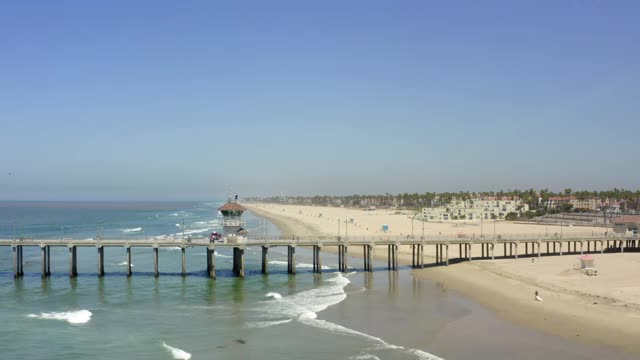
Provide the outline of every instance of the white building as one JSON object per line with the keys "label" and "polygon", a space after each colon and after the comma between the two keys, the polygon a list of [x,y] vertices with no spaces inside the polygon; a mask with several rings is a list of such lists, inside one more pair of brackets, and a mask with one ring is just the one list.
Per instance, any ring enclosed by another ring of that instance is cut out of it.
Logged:
{"label": "white building", "polygon": [[529,210],[529,206],[518,199],[504,199],[500,200],[491,198],[486,199],[462,200],[453,199],[450,204],[441,207],[425,208],[422,209],[422,217],[427,221],[432,221],[469,220],[474,221],[498,219],[499,220],[504,220],[507,214],[511,212],[521,213]]}

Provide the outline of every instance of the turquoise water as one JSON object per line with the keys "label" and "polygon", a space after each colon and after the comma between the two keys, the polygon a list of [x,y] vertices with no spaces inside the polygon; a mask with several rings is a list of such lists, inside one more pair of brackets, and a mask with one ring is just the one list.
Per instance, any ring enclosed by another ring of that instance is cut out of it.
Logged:
{"label": "turquoise water", "polygon": [[[323,274],[311,274],[311,253],[302,248],[297,251],[297,276],[286,275],[286,250],[274,248],[269,251],[270,276],[259,275],[259,248],[246,250],[247,277],[243,280],[232,277],[230,253],[223,249],[217,256],[217,280],[208,279],[205,274],[206,258],[203,249],[188,248],[187,265],[189,276],[181,277],[181,251],[162,249],[159,256],[161,277],[153,277],[152,249],[132,249],[133,277],[125,276],[125,249],[111,248],[105,250],[105,278],[97,278],[96,248],[78,248],[78,278],[68,278],[68,249],[55,247],[51,251],[51,278],[40,279],[40,249],[24,248],[25,277],[13,280],[10,248],[2,247],[0,256],[0,359],[369,359],[431,359],[437,356],[449,359],[549,359],[630,358],[634,356],[610,349],[583,345],[530,331],[496,318],[490,311],[446,289],[446,285],[416,280],[406,268],[398,272],[387,272],[380,263],[373,274],[361,272],[362,260],[350,258],[351,271],[343,275],[335,271],[336,256],[322,253],[323,264],[327,266]],[[104,237],[159,236],[181,233],[184,218],[184,231],[194,236],[205,236],[218,228],[216,209],[220,202],[196,203],[3,203],[0,207],[0,219],[7,219],[0,237],[29,236],[36,238],[59,237],[90,238],[100,231]],[[246,214],[247,228],[254,233],[264,231],[261,219]],[[276,234],[277,230],[270,224],[269,233]]]}

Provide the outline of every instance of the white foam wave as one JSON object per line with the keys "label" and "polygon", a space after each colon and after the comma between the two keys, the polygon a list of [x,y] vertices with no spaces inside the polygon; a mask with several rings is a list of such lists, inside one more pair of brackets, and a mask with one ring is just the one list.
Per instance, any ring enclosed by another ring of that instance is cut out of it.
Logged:
{"label": "white foam wave", "polygon": [[214,254],[216,257],[225,258],[232,258],[232,256],[218,253],[219,252],[214,252]]}
{"label": "white foam wave", "polygon": [[381,360],[380,358],[372,354],[365,353],[367,354],[361,354],[349,357],[349,359],[356,360]]}
{"label": "white foam wave", "polygon": [[181,349],[176,348],[169,345],[164,342],[162,344],[165,349],[171,353],[171,354],[174,359],[183,360],[188,360],[191,358],[191,354]]}
{"label": "white foam wave", "polygon": [[48,313],[32,314],[27,315],[30,318],[34,318],[52,320],[63,320],[69,322],[67,323],[78,325],[87,323],[91,319],[92,313],[87,310],[77,310],[79,311],[57,312]]}
{"label": "white foam wave", "polygon": [[284,319],[286,320],[265,321],[252,321],[248,322],[246,326],[250,328],[264,328],[268,327],[282,324],[291,322],[294,319]]}
{"label": "white foam wave", "polygon": [[[268,262],[270,263],[268,264],[283,266],[287,266],[289,262],[285,261],[273,260]],[[302,263],[296,263],[296,268],[312,268],[314,264]],[[322,269],[328,270],[332,269],[331,267],[322,265]]]}
{"label": "white foam wave", "polygon": [[180,247],[174,246],[176,247],[163,247],[159,248],[162,249],[172,251],[181,250],[181,247]]}
{"label": "white foam wave", "polygon": [[[126,266],[128,265],[127,261],[122,261],[124,262],[117,263],[114,265],[119,266]],[[131,264],[131,267],[134,267],[134,264]]]}
{"label": "white foam wave", "polygon": [[282,295],[278,293],[274,292],[270,292],[266,294],[265,297],[270,297],[274,299],[282,299]]}
{"label": "white foam wave", "polygon": [[136,228],[122,229],[123,234],[124,233],[128,233],[141,232],[142,230],[141,226]]}
{"label": "white foam wave", "polygon": [[317,319],[318,313],[345,300],[347,296],[345,288],[351,281],[346,277],[354,272],[346,276],[338,272],[335,277],[326,280],[322,286],[295,294],[283,297],[279,293],[271,292],[264,296],[272,298],[265,302],[268,313],[277,318],[266,319],[262,322],[273,321],[282,321],[282,317],[288,317],[306,325],[315,327],[323,330],[362,338],[372,343],[375,349],[388,349],[401,351],[415,356],[422,360],[442,360],[441,358],[418,349],[410,349],[388,343],[380,338],[324,320]]}
{"label": "white foam wave", "polygon": [[210,230],[211,232],[212,228],[202,228],[198,229],[186,230],[183,232],[169,234],[168,237],[179,237],[183,235],[191,235],[209,232]]}
{"label": "white foam wave", "polygon": [[331,332],[360,337],[372,342],[376,345],[375,349],[384,349],[397,350],[417,356],[420,360],[443,360],[443,359],[434,355],[418,349],[410,349],[400,346],[388,343],[380,338],[355,330],[330,322],[324,320],[307,318],[301,318],[297,320],[304,324],[316,327]]}

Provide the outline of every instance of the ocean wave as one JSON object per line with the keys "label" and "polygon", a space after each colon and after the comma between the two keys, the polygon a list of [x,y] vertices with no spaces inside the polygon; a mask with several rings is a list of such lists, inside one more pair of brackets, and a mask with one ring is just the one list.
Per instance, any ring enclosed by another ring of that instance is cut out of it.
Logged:
{"label": "ocean wave", "polygon": [[183,235],[191,235],[204,233],[208,232],[212,230],[211,228],[201,228],[197,229],[186,230],[183,232],[175,233],[167,235],[169,237],[179,237]]}
{"label": "ocean wave", "polygon": [[92,313],[87,310],[77,310],[79,311],[57,312],[48,313],[32,314],[27,315],[30,318],[34,318],[50,320],[62,320],[66,321],[71,324],[78,325],[85,324],[91,319]]}
{"label": "ocean wave", "polygon": [[[120,266],[126,266],[128,265],[127,261],[122,261],[124,262],[116,263],[113,265]],[[134,264],[131,264],[131,267],[134,267]]]}
{"label": "ocean wave", "polygon": [[216,257],[225,258],[232,258],[233,256],[223,254],[217,253],[219,252],[214,252],[214,254]]}
{"label": "ocean wave", "polygon": [[169,351],[174,359],[183,360],[188,360],[191,358],[191,354],[181,349],[176,348],[169,345],[164,342],[163,341],[162,346],[168,351]]}
{"label": "ocean wave", "polygon": [[349,357],[349,359],[354,360],[381,360],[380,358],[372,354],[364,353],[366,354],[361,354]]}
{"label": "ocean wave", "polygon": [[128,233],[141,232],[142,230],[141,226],[136,228],[122,229],[123,234],[124,233]]}
{"label": "ocean wave", "polygon": [[247,322],[246,326],[249,328],[264,328],[268,327],[282,324],[291,322],[294,319],[283,319],[285,320],[264,321],[253,321]]}
{"label": "ocean wave", "polygon": [[313,326],[330,332],[359,337],[367,340],[376,344],[374,349],[397,350],[408,354],[412,354],[422,360],[444,360],[444,359],[424,351],[418,349],[404,348],[406,347],[391,344],[378,337],[371,335],[352,329],[328,321],[312,318],[302,318],[297,320],[306,325]]}
{"label": "ocean wave", "polygon": [[282,295],[278,293],[274,292],[270,292],[266,294],[265,297],[272,297],[274,299],[282,299]]}
{"label": "ocean wave", "polygon": [[280,293],[270,292],[264,296],[271,299],[264,302],[265,310],[273,317],[260,319],[265,328],[272,325],[267,325],[267,321],[280,322],[285,318],[294,319],[300,323],[327,331],[346,335],[359,337],[373,343],[372,350],[384,349],[401,351],[408,355],[413,355],[422,360],[443,360],[438,357],[421,350],[402,347],[388,343],[380,338],[324,320],[318,319],[318,313],[345,300],[348,296],[344,288],[351,282],[347,277],[355,272],[345,275],[337,273],[335,277],[325,280],[322,286],[284,297]]}

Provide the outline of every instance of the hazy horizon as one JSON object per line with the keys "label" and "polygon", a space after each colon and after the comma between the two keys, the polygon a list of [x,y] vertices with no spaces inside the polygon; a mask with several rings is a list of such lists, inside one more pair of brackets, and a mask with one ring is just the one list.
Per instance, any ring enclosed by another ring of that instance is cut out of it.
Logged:
{"label": "hazy horizon", "polygon": [[640,34],[640,3],[631,1],[525,1],[515,4],[501,1],[405,2],[375,1],[170,3],[117,1],[106,3],[12,3],[3,5],[0,14],[0,123],[0,200],[183,201],[226,198],[227,191],[242,197],[278,195],[369,194],[544,188],[557,191],[567,188],[591,190],[640,188],[639,146],[640,50],[634,43]]}

